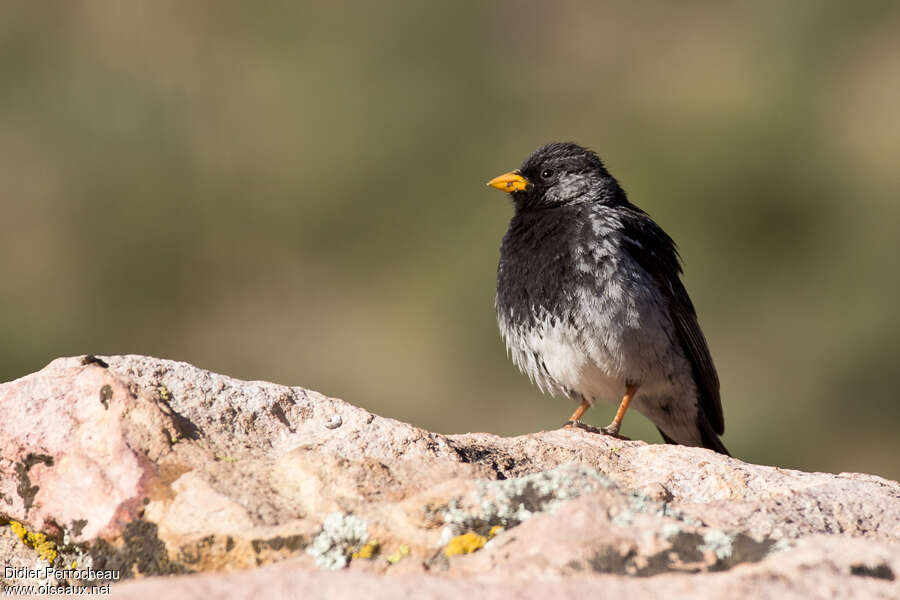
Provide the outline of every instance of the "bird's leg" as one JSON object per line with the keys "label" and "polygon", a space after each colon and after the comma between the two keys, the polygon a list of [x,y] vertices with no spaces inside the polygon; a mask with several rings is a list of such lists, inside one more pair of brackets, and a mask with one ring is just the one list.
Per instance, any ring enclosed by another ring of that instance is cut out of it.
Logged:
{"label": "bird's leg", "polygon": [[602,429],[603,432],[613,436],[618,436],[622,421],[630,403],[636,394],[639,387],[638,385],[628,385],[624,396],[613,420],[610,424]]}
{"label": "bird's leg", "polygon": [[584,425],[579,421],[583,415],[592,405],[585,399],[582,399],[580,404],[569,419],[563,426],[563,428],[570,428],[581,427]]}

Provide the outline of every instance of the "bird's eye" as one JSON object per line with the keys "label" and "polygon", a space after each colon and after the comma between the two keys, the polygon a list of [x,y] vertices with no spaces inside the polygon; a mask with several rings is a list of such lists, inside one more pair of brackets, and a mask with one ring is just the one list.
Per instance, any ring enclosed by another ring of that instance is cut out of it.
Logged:
{"label": "bird's eye", "polygon": [[548,179],[553,176],[554,172],[552,169],[546,169],[541,172],[541,177],[544,179]]}

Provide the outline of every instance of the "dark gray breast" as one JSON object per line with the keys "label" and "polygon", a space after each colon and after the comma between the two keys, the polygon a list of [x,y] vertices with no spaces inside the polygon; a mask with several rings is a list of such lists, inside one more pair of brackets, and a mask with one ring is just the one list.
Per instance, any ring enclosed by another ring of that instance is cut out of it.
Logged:
{"label": "dark gray breast", "polygon": [[499,316],[515,327],[533,327],[536,323],[536,314],[545,313],[556,319],[568,319],[574,308],[576,290],[585,285],[596,286],[594,274],[577,270],[577,258],[581,241],[585,241],[586,220],[582,216],[586,208],[568,206],[545,210],[517,213],[511,221],[501,244],[497,283],[497,310]]}
{"label": "dark gray breast", "polygon": [[549,315],[551,319],[560,321],[572,318],[578,301],[577,294],[586,290],[597,295],[604,295],[604,284],[602,276],[606,262],[612,261],[616,244],[617,224],[598,217],[595,208],[587,205],[557,207],[552,209],[517,213],[512,219],[500,247],[500,263],[497,269],[497,314],[514,327],[533,328],[539,315]]}

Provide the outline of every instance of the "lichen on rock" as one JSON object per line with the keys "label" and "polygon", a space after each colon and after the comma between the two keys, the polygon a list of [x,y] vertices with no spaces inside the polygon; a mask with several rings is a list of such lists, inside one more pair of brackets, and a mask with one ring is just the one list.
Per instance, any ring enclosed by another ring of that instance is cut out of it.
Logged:
{"label": "lichen on rock", "polygon": [[340,569],[347,566],[354,552],[359,551],[367,542],[369,537],[367,522],[351,514],[336,512],[328,515],[323,522],[322,529],[307,549],[307,553],[315,557],[317,566],[327,569]]}
{"label": "lichen on rock", "polygon": [[505,528],[514,527],[541,512],[551,512],[561,503],[597,489],[615,487],[614,482],[594,469],[574,464],[567,464],[552,469],[511,479],[492,481],[480,481],[474,498],[468,499],[464,507],[460,499],[451,500],[443,510],[443,519],[446,524],[441,537],[442,545],[446,545],[455,537],[470,531],[489,533],[492,527],[499,526]]}
{"label": "lichen on rock", "polygon": [[23,544],[35,550],[40,558],[50,564],[54,562],[58,555],[56,544],[43,533],[29,531],[21,522],[10,520],[9,525],[14,534],[18,537]]}

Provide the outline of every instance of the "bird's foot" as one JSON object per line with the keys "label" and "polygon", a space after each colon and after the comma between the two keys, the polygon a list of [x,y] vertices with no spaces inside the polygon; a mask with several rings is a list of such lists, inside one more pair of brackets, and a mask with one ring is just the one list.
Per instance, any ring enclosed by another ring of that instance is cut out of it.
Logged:
{"label": "bird's foot", "polygon": [[561,427],[564,429],[580,429],[592,433],[598,433],[602,434],[606,432],[599,428],[588,425],[579,420],[569,420]]}
{"label": "bird's foot", "polygon": [[613,422],[609,425],[600,429],[601,432],[607,435],[614,437],[619,438],[619,431],[620,427],[618,423]]}
{"label": "bird's foot", "polygon": [[619,435],[619,428],[613,423],[605,427],[601,428],[596,427],[586,424],[579,420],[568,420],[562,427],[562,429],[580,429],[590,433],[606,435],[622,440],[629,440],[629,438]]}

